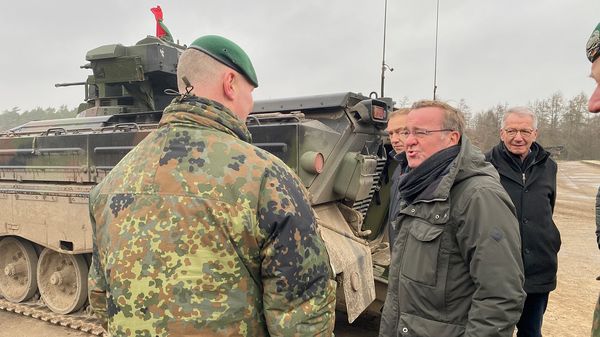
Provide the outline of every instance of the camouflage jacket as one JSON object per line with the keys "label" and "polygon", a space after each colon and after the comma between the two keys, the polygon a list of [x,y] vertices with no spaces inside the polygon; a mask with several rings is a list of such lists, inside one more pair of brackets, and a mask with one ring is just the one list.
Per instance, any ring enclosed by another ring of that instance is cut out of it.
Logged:
{"label": "camouflage jacket", "polygon": [[250,144],[250,134],[245,125],[230,111],[217,102],[195,97],[178,97],[166,108],[159,127],[130,152],[90,194],[90,206],[94,244],[89,283],[89,297],[92,308],[108,325],[109,334],[119,336],[332,336],[334,321],[335,283],[324,243],[317,231],[315,216],[307,200],[306,191],[297,177],[283,162],[269,153]]}

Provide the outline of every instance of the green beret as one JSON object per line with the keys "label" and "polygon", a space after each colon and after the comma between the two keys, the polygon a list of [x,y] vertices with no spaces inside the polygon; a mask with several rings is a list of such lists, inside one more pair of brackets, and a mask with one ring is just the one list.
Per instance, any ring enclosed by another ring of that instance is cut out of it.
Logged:
{"label": "green beret", "polygon": [[223,37],[214,35],[208,35],[199,38],[192,42],[189,48],[195,49],[203,52],[209,55],[218,61],[242,74],[254,87],[258,87],[258,83],[255,71],[251,62],[247,54],[235,43]]}
{"label": "green beret", "polygon": [[588,40],[586,47],[586,51],[588,59],[592,62],[594,62],[600,55],[600,23],[599,23],[594,30]]}

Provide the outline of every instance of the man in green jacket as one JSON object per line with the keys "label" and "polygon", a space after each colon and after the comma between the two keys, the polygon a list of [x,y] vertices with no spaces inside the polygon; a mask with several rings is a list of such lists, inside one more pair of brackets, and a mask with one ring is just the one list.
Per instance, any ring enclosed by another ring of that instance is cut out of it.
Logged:
{"label": "man in green jacket", "polygon": [[589,100],[588,107],[590,112],[596,113],[600,112],[600,44],[600,24],[598,24],[592,33],[587,43],[586,48],[586,54],[592,65],[591,77],[595,80],[596,84],[595,90]]}
{"label": "man in green jacket", "polygon": [[[592,64],[591,75],[589,76],[596,81],[596,87],[588,103],[588,108],[591,113],[600,113],[600,22],[593,31],[586,45],[586,55]],[[599,295],[593,317],[592,337],[600,337],[600,297]],[[600,187],[596,199],[596,234],[598,246],[600,250]]]}
{"label": "man in green jacket", "polygon": [[149,135],[118,164],[90,194],[90,210],[93,228],[93,259],[89,282],[89,297],[91,306],[104,322],[112,336],[332,336],[334,322],[335,283],[324,243],[318,232],[315,217],[301,182],[285,164],[269,153],[250,144],[251,139],[245,121],[253,106],[252,91],[258,84],[254,69],[246,53],[236,44],[220,36],[204,36],[194,41],[180,58],[177,71],[180,94],[165,110],[158,129]]}
{"label": "man in green jacket", "polygon": [[516,323],[520,316],[525,296],[523,289],[524,279],[519,230],[513,205],[500,183],[496,169],[484,160],[483,154],[463,135],[464,121],[459,111],[440,101],[421,101],[414,104],[408,116],[406,127],[402,133],[409,172],[403,175],[398,187],[401,203],[399,210],[394,216],[398,221],[399,229],[392,253],[386,302],[382,314],[380,336],[460,337],[489,336],[511,337]]}

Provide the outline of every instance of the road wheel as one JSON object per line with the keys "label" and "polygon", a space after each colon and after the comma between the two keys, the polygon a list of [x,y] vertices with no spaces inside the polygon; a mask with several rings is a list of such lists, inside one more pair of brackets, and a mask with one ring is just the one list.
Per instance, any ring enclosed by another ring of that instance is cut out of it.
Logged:
{"label": "road wheel", "polygon": [[42,298],[46,304],[52,311],[62,314],[67,314],[75,311],[81,308],[87,299],[87,283],[88,267],[82,255],[77,255],[63,254],[47,248],[42,251],[39,258],[37,272],[38,287]]}
{"label": "road wheel", "polygon": [[38,258],[34,248],[31,243],[22,239],[12,237],[8,237],[0,240],[0,294],[10,301],[16,303],[24,301],[32,297],[37,290],[36,269]]}

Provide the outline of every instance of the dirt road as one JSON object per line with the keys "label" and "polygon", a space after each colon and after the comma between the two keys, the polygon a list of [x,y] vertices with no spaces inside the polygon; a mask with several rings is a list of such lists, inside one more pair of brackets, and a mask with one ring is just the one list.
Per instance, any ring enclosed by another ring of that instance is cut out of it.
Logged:
{"label": "dirt road", "polygon": [[[597,188],[600,184],[600,162],[560,162],[559,166],[558,185],[558,196],[554,219],[561,232],[562,238],[562,246],[559,256],[559,264],[558,285],[556,291],[552,292],[544,323],[544,337],[578,337],[589,336],[594,305],[600,290],[600,281],[594,280],[600,273],[600,252],[595,242],[594,227],[594,203]],[[63,336],[90,337],[90,335],[60,327],[54,326],[44,322],[10,313],[0,311],[0,337],[18,337],[33,336],[56,337]],[[352,325],[344,323],[343,317],[339,317],[336,327],[336,336],[349,337],[349,336],[364,337],[377,336],[377,322],[367,319]]]}
{"label": "dirt road", "polygon": [[597,189],[600,184],[600,162],[560,162],[559,167],[557,200],[554,219],[561,233],[562,239],[562,246],[559,255],[559,262],[558,283],[556,291],[551,293],[549,303],[544,322],[543,331],[545,336],[568,337],[576,337],[589,336],[594,306],[600,289],[600,281],[594,280],[600,273],[600,252],[597,246],[594,232],[595,228],[594,208]]}

